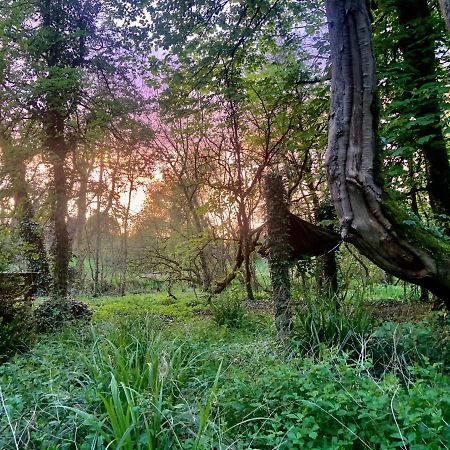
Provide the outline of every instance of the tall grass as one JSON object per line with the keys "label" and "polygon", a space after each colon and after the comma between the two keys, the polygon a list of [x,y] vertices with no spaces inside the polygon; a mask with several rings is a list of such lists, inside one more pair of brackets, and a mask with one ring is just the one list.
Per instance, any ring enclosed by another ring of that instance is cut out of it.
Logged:
{"label": "tall grass", "polygon": [[341,302],[336,298],[319,297],[317,298],[305,297],[302,302],[296,303],[296,315],[294,327],[294,338],[304,352],[310,356],[317,356],[324,349],[336,348],[340,351],[347,350],[360,350],[361,345],[373,329],[373,321],[370,313],[357,303]]}
{"label": "tall grass", "polygon": [[192,405],[181,394],[182,386],[188,382],[196,382],[195,378],[191,377],[201,354],[194,354],[182,344],[164,340],[152,330],[152,318],[148,317],[141,320],[126,321],[114,327],[106,327],[101,334],[96,328],[92,328],[93,343],[90,354],[86,356],[85,364],[88,370],[87,376],[88,382],[95,385],[97,390],[96,395],[101,401],[95,414],[76,408],[69,408],[97,430],[98,439],[112,449],[162,450],[170,448],[187,448],[180,443],[192,442],[190,448],[197,449],[208,448],[208,438],[207,434],[219,381],[221,366],[206,394],[205,402]]}

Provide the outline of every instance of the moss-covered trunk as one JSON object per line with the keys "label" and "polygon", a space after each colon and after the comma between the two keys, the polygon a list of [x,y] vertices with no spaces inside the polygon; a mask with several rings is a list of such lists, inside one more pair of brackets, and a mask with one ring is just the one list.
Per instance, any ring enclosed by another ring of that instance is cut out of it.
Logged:
{"label": "moss-covered trunk", "polygon": [[67,224],[68,205],[67,184],[67,178],[65,165],[67,153],[67,147],[63,136],[64,128],[63,118],[56,114],[50,114],[47,129],[47,137],[46,141],[47,147],[50,152],[50,157],[52,165],[53,185],[53,218],[54,222],[53,267],[53,296],[59,298],[64,298],[67,296],[68,284],[69,242]]}
{"label": "moss-covered trunk", "polygon": [[268,258],[272,285],[272,293],[275,311],[275,322],[278,334],[282,337],[288,334],[291,328],[292,316],[292,310],[290,290],[290,286],[289,267],[291,259],[292,248],[289,243],[289,218],[285,192],[281,175],[274,173],[269,173],[265,178],[265,193],[267,217],[267,243],[269,250]]}

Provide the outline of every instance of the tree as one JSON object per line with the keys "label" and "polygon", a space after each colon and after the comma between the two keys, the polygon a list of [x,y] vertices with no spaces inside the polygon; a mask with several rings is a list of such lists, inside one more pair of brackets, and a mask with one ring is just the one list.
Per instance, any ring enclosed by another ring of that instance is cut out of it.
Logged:
{"label": "tree", "polygon": [[29,191],[29,187],[26,178],[26,167],[24,153],[24,149],[4,140],[0,143],[3,153],[3,167],[9,178],[10,184],[10,188],[14,203],[14,214],[18,224],[19,235],[23,243],[23,252],[28,262],[29,270],[36,273],[36,281],[37,287],[41,293],[47,293],[50,281],[50,272],[49,267],[42,229],[35,217],[35,213]]}
{"label": "tree", "polygon": [[13,31],[27,13],[27,8],[18,9],[5,5],[0,12],[0,58],[2,62],[0,68],[0,146],[2,157],[1,177],[8,181],[2,190],[2,197],[11,198],[14,204],[14,218],[17,224],[18,234],[22,243],[19,248],[27,261],[29,270],[37,273],[36,280],[37,286],[42,293],[47,293],[50,281],[49,266],[45,247],[42,227],[36,217],[36,209],[33,203],[31,186],[27,179],[27,160],[35,156],[33,137],[36,132],[27,120],[27,100],[17,95],[17,89],[23,90],[27,84],[27,77],[20,69],[16,61],[21,58],[20,50],[14,41],[11,42],[11,34],[15,35]]}
{"label": "tree", "polygon": [[265,192],[267,219],[267,245],[269,249],[269,256],[268,256],[272,285],[272,295],[275,307],[275,322],[278,333],[280,337],[286,336],[290,331],[292,320],[292,307],[290,293],[290,282],[289,269],[292,249],[289,242],[289,219],[288,214],[287,199],[281,175],[274,173],[268,173],[265,177],[265,184],[264,188]]}
{"label": "tree", "polygon": [[[118,128],[126,135],[129,130],[126,118],[139,110],[142,98],[139,94],[136,84],[130,81],[136,74],[138,65],[135,60],[132,65],[126,58],[126,50],[119,43],[120,36],[110,16],[112,5],[96,0],[35,0],[27,2],[16,2],[9,0],[3,6],[9,17],[1,36],[2,48],[14,48],[15,59],[11,58],[14,77],[5,76],[2,83],[20,114],[21,119],[33,133],[36,148],[46,166],[47,184],[43,198],[51,211],[54,232],[53,245],[53,296],[63,298],[67,295],[69,262],[72,249],[68,226],[70,220],[68,207],[74,187],[80,186],[77,201],[78,216],[75,226],[74,235],[75,245],[79,245],[87,211],[89,172],[93,169],[85,162],[89,159],[94,160],[100,144],[107,135],[119,135]],[[88,156],[78,157],[77,153],[80,148]]]}
{"label": "tree", "polygon": [[424,286],[450,304],[450,243],[442,236],[437,236],[421,224],[417,223],[397,206],[395,199],[382,189],[377,149],[376,122],[377,107],[375,66],[369,13],[365,0],[327,0],[326,6],[330,37],[332,69],[332,92],[330,114],[327,165],[328,180],[332,198],[341,226],[341,234],[344,239],[355,244],[362,253],[385,270],[407,281]]}
{"label": "tree", "polygon": [[[403,169],[405,177],[409,179],[402,188],[410,191],[412,204],[416,203],[419,186],[417,177],[408,177],[410,171],[423,171],[423,183],[435,218],[444,228],[448,228],[448,221],[444,216],[450,217],[450,171],[446,143],[444,138],[445,116],[440,112],[444,105],[442,92],[447,92],[442,72],[447,72],[436,56],[436,48],[442,35],[437,22],[426,0],[389,0],[385,2],[379,2],[381,12],[378,17],[385,18],[383,27],[389,27],[389,32],[383,32],[379,43],[383,48],[383,54],[380,60],[384,63],[382,89],[383,95],[383,107],[389,115],[383,130],[390,129],[389,150],[385,151],[390,158],[401,162],[395,169],[398,173]],[[409,96],[405,98],[404,92],[410,92]]]}

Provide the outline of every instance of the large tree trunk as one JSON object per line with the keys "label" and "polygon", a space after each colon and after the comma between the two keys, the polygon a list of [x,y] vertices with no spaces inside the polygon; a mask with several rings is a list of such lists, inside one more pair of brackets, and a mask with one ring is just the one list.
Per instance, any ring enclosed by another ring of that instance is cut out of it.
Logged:
{"label": "large tree trunk", "polygon": [[62,117],[56,113],[51,113],[48,115],[47,138],[46,143],[49,150],[52,165],[53,179],[53,203],[54,207],[53,214],[55,238],[53,248],[54,263],[53,272],[53,296],[56,298],[63,298],[67,297],[68,285],[69,243],[67,224],[68,205],[67,184],[67,180],[65,164],[68,151],[64,137],[64,122]]}
{"label": "large tree trunk", "polygon": [[332,69],[332,85],[327,162],[328,181],[332,198],[340,221],[342,238],[355,244],[361,252],[383,269],[405,280],[425,287],[446,301],[450,307],[450,244],[429,232],[418,224],[411,223],[408,216],[392,200],[387,198],[375,180],[376,140],[374,123],[376,80],[370,21],[365,0],[327,0],[326,5],[331,47]]}

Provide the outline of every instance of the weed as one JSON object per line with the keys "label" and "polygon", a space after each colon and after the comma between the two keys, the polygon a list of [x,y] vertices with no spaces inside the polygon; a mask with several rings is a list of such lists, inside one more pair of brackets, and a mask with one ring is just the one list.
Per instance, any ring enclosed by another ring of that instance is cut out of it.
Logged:
{"label": "weed", "polygon": [[237,287],[234,286],[226,291],[219,295],[211,301],[211,310],[213,315],[213,319],[216,324],[220,326],[224,326],[232,328],[239,328],[242,324],[244,313],[242,293],[240,291]]}

